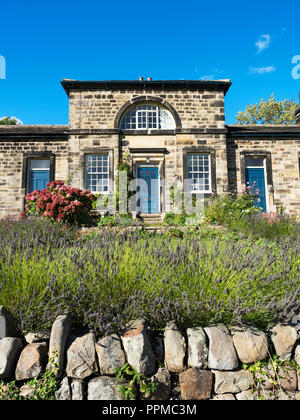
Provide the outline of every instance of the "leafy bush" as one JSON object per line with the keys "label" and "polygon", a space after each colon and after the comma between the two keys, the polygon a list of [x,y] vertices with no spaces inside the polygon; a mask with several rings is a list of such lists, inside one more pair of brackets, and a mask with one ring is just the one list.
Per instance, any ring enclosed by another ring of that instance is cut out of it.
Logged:
{"label": "leafy bush", "polygon": [[172,226],[181,226],[185,225],[187,216],[183,213],[179,214],[172,213],[168,213],[164,216],[163,225]]}
{"label": "leafy bush", "polygon": [[64,185],[64,182],[60,181],[54,181],[47,184],[47,188],[43,189],[42,191],[38,190],[26,195],[25,199],[26,199],[25,211],[20,214],[21,219],[28,216],[33,215],[45,217],[53,221],[61,222],[61,221],[73,224],[82,224],[90,222],[89,212],[93,207],[93,203],[96,199],[94,195],[88,190],[83,190]]}
{"label": "leafy bush", "polygon": [[188,215],[184,213],[178,214],[171,213],[167,213],[164,218],[162,225],[165,226],[200,226],[203,221],[203,217],[196,215],[197,214]]}
{"label": "leafy bush", "polygon": [[284,238],[294,239],[296,240],[300,234],[300,226],[296,222],[295,218],[288,215],[274,213],[270,213],[243,215],[230,226],[231,230],[255,239],[264,238],[271,241],[278,241]]}
{"label": "leafy bush", "polygon": [[129,226],[135,224],[130,214],[124,215],[120,215],[116,214],[118,215],[107,215],[103,217],[101,217],[98,221],[98,227],[106,227],[104,226],[113,227],[118,226],[122,227]]}
{"label": "leafy bush", "polygon": [[205,222],[213,224],[220,224],[230,226],[244,215],[255,214],[261,211],[258,207],[254,205],[254,204],[257,199],[257,191],[251,187],[247,187],[245,191],[239,194],[229,192],[225,196],[213,195],[205,204]]}

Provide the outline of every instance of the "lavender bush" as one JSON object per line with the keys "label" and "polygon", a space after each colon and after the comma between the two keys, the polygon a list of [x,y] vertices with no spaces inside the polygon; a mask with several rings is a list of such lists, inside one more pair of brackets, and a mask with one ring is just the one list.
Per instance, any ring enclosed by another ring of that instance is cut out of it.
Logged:
{"label": "lavender bush", "polygon": [[24,331],[48,328],[59,313],[70,311],[76,324],[91,327],[101,335],[118,329],[129,320],[144,316],[155,329],[163,328],[168,320],[174,320],[182,327],[210,324],[216,322],[228,323],[243,321],[248,321],[262,328],[270,323],[289,320],[300,308],[299,241],[287,239],[274,247],[272,243],[261,241],[256,244],[245,241],[234,242],[220,238],[202,238],[196,235],[188,235],[183,238],[175,238],[157,235],[153,236],[126,231],[115,232],[104,230],[90,237],[82,237],[73,229],[33,218],[25,221],[0,220],[0,305],[5,305],[18,319],[20,330]]}

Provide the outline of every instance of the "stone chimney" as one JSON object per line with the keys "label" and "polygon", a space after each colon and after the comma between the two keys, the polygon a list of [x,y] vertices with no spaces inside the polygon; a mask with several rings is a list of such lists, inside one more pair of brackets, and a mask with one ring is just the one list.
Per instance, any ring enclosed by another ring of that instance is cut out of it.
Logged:
{"label": "stone chimney", "polygon": [[296,120],[296,124],[299,124],[300,126],[300,107],[299,105],[296,109],[295,114]]}

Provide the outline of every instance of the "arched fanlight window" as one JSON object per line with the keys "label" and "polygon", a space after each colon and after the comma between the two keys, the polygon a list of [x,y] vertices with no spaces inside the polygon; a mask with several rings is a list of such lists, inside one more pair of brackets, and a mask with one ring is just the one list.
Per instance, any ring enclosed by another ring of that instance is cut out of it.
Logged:
{"label": "arched fanlight window", "polygon": [[175,129],[175,122],[173,117],[170,111],[164,107],[153,104],[146,103],[137,105],[126,112],[121,121],[121,129],[128,130],[136,130],[140,129],[144,130],[151,129],[158,129],[156,130],[165,129]]}

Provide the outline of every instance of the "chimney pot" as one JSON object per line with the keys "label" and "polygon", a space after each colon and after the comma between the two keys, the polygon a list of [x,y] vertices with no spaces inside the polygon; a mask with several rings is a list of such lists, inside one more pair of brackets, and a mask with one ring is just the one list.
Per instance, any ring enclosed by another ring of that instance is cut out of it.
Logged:
{"label": "chimney pot", "polygon": [[152,78],[151,77],[147,77],[147,81],[152,81]]}
{"label": "chimney pot", "polygon": [[144,79],[141,75],[138,80],[141,81],[145,80]]}

